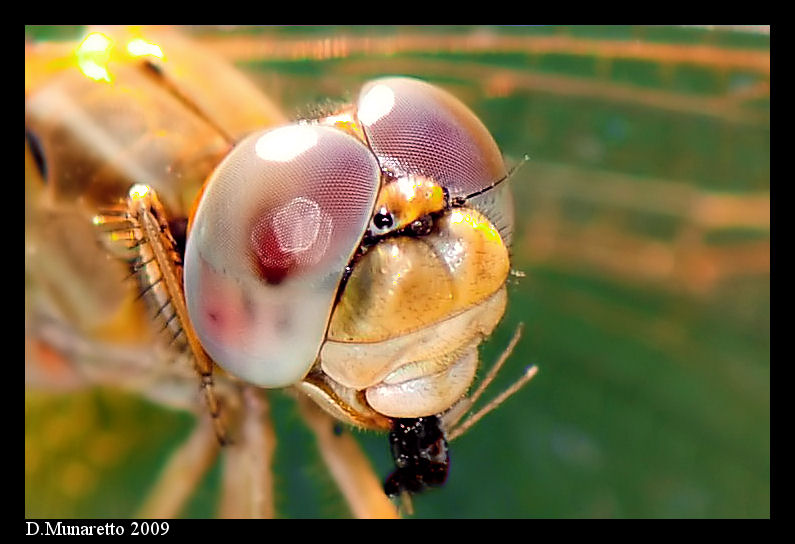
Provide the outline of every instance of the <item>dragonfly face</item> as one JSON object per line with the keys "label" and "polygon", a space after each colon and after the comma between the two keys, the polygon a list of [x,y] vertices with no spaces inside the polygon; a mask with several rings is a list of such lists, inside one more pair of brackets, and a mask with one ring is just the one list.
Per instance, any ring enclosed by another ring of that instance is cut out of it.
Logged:
{"label": "dragonfly face", "polygon": [[357,106],[341,120],[339,116],[306,124],[290,125],[254,134],[239,144],[211,175],[191,225],[186,256],[186,296],[191,319],[205,348],[219,365],[243,379],[269,388],[298,384],[337,416],[359,426],[383,428],[383,417],[419,417],[441,413],[461,398],[471,384],[477,365],[477,344],[497,325],[505,306],[504,284],[510,264],[501,232],[510,229],[510,224],[494,225],[503,217],[496,206],[471,207],[465,196],[489,187],[506,176],[500,153],[483,125],[452,96],[419,80],[389,77],[364,86]]}
{"label": "dragonfly face", "polygon": [[[233,377],[265,388],[295,386],[337,419],[362,428],[393,430],[393,423],[441,415],[464,399],[478,368],[478,345],[496,326],[505,310],[512,212],[503,159],[491,135],[473,113],[452,95],[432,85],[410,78],[382,78],[366,84],[353,105],[327,117],[286,125],[266,100],[253,98],[249,86],[224,82],[226,107],[220,106],[218,85],[200,71],[181,70],[148,52],[146,56],[107,65],[107,81],[96,81],[74,68],[26,94],[26,126],[40,164],[46,166],[46,182],[30,193],[74,205],[52,208],[86,232],[97,211],[126,197],[134,183],[153,189],[162,202],[161,233],[187,218],[187,241],[184,258],[174,258],[181,291],[166,296],[185,298],[181,329],[193,331],[202,351]],[[128,295],[74,297],[51,281],[54,296],[79,309],[69,314],[86,334],[99,333],[112,319],[133,320],[123,311]],[[116,272],[101,282],[108,292],[120,281]],[[68,271],[74,280],[80,280],[82,261]],[[101,255],[84,244],[88,259],[101,260]],[[181,66],[196,66],[198,61],[187,53]]]}

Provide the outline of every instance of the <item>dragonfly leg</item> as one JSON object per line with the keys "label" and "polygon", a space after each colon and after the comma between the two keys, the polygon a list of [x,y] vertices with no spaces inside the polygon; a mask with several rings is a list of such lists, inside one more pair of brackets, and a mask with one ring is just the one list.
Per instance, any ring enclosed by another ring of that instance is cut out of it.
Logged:
{"label": "dragonfly leg", "polygon": [[370,462],[364,454],[353,436],[345,429],[338,433],[338,423],[305,395],[298,394],[299,409],[304,420],[315,435],[321,455],[347,502],[354,517],[359,518],[399,518],[398,511],[385,494],[380,479],[373,470]]}
{"label": "dragonfly leg", "polygon": [[249,385],[241,385],[241,409],[236,434],[239,439],[224,449],[222,491],[218,515],[222,518],[273,518],[275,514],[272,462],[276,444],[276,437],[270,414],[270,408],[265,390]]}
{"label": "dragonfly leg", "polygon": [[150,307],[154,313],[153,319],[160,322],[160,333],[165,336],[168,344],[175,352],[187,355],[200,379],[200,387],[212,420],[212,425],[219,443],[224,446],[229,440],[213,378],[214,363],[203,349],[191,324],[186,307],[183,282],[182,261],[175,238],[172,236],[166,212],[157,195],[156,191],[146,185],[135,185],[130,189],[126,202],[121,207],[98,214],[94,219],[94,223],[105,235],[105,242],[112,254],[125,258],[129,264],[132,276],[138,283],[140,296]]}
{"label": "dragonfly leg", "polygon": [[213,437],[215,432],[209,421],[200,419],[196,427],[185,442],[171,456],[153,488],[136,515],[140,518],[157,519],[178,517],[193,494],[200,481],[212,466],[219,453],[219,444]]}

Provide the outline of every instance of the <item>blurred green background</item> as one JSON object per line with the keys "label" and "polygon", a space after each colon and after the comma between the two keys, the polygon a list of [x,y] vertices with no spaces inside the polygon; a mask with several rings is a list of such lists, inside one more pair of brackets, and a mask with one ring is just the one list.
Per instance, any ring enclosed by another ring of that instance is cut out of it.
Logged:
{"label": "blurred green background", "polygon": [[[770,293],[769,265],[770,117],[770,29],[685,27],[372,27],[274,28],[190,28],[185,30],[238,65],[290,114],[298,117],[311,103],[350,98],[365,80],[385,74],[414,75],[444,86],[472,106],[509,158],[531,157],[512,180],[518,206],[512,265],[525,277],[511,277],[509,313],[481,354],[487,365],[497,357],[520,321],[526,325],[524,338],[493,389],[494,395],[534,362],[541,370],[530,385],[452,445],[451,474],[445,487],[416,498],[416,517],[768,517],[770,513]],[[167,457],[192,428],[193,419],[109,389],[61,396],[32,391],[26,392],[26,517],[126,517],[135,511]],[[277,430],[277,509],[282,517],[333,517],[349,515],[291,401],[281,393],[271,395]],[[221,474],[218,468],[208,475],[184,516],[213,516]],[[385,436],[358,434],[378,473],[386,476],[391,464]],[[74,37],[75,28],[27,27],[26,38]]]}

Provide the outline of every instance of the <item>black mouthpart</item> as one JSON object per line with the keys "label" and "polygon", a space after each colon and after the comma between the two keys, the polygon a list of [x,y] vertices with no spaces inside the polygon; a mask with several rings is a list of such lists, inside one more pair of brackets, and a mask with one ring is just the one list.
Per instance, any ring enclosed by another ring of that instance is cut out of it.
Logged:
{"label": "black mouthpart", "polygon": [[446,480],[449,468],[449,457],[448,444],[440,425],[441,423],[437,415],[417,418],[405,419],[395,419],[389,436],[390,448],[397,469],[388,476],[384,484],[384,492],[392,498],[406,492],[413,494],[419,493],[430,487],[442,486]]}

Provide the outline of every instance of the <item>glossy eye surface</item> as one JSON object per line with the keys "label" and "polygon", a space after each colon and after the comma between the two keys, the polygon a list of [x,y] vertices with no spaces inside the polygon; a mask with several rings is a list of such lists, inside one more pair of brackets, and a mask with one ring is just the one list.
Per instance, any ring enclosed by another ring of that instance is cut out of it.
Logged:
{"label": "glossy eye surface", "polygon": [[375,157],[360,141],[340,131],[326,127],[293,125],[254,134],[240,143],[211,175],[191,225],[185,256],[185,293],[189,313],[202,345],[221,367],[245,380],[266,387],[283,387],[302,378],[314,361],[322,342],[341,277],[369,222],[380,182],[380,169]]}
{"label": "glossy eye surface", "polygon": [[474,113],[455,97],[442,89],[416,79],[395,77],[374,80],[364,86],[358,98],[357,115],[369,143],[382,165],[398,176],[421,175],[433,179],[448,190],[451,196],[466,196],[487,187],[505,176],[506,170],[501,153],[490,133]]}

